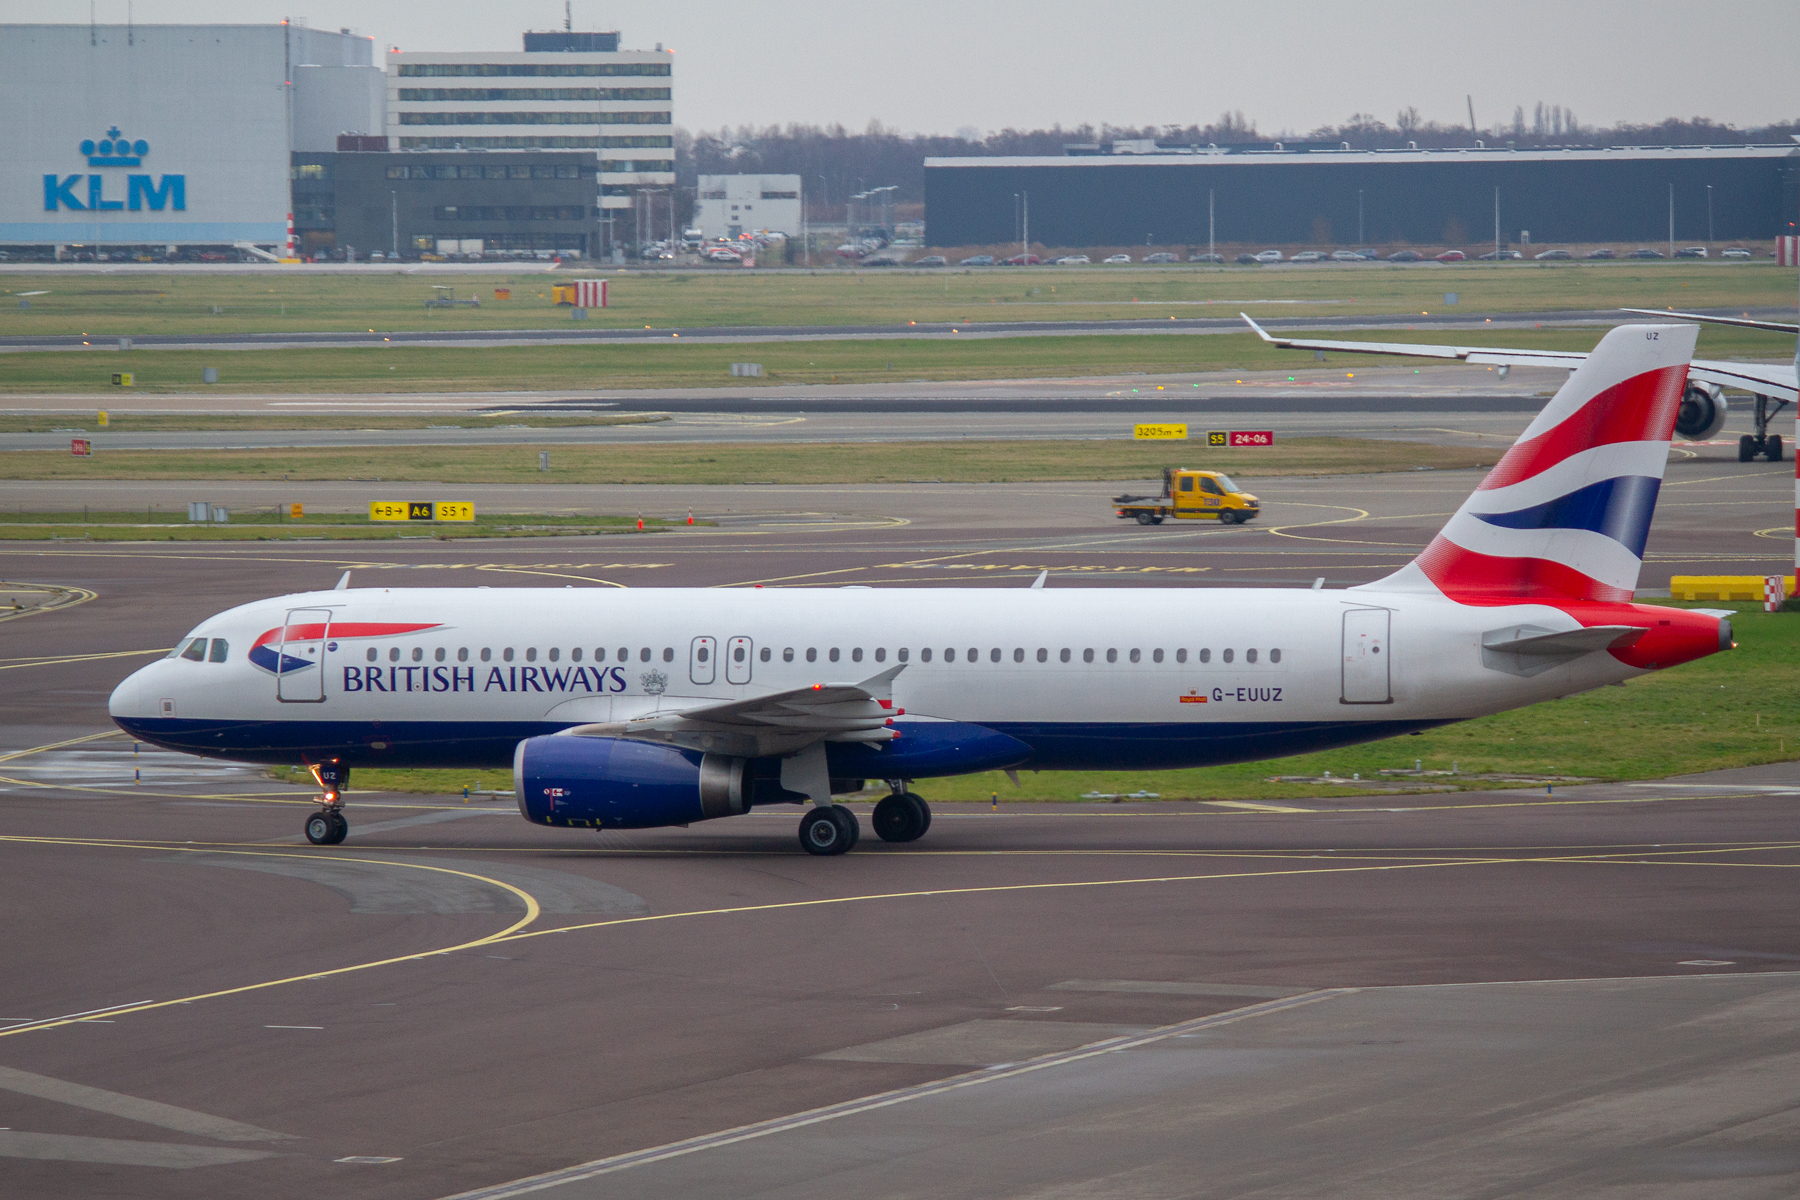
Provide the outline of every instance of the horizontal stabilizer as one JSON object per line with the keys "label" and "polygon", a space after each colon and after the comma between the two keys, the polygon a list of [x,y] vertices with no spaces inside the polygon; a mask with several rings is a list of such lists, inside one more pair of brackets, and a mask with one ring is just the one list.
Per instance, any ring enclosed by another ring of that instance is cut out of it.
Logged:
{"label": "horizontal stabilizer", "polygon": [[1523,655],[1569,657],[1632,644],[1648,631],[1638,626],[1605,625],[1555,632],[1532,626],[1515,626],[1487,632],[1483,635],[1482,645],[1485,650]]}

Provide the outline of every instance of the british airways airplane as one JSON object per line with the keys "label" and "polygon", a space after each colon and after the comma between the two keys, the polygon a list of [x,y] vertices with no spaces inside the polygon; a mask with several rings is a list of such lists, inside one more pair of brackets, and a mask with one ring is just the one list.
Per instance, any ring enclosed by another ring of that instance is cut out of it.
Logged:
{"label": "british airways airplane", "polygon": [[178,751],[255,763],[308,763],[324,792],[304,831],[316,845],[344,839],[343,790],[352,767],[512,765],[520,814],[539,825],[606,829],[685,825],[772,804],[806,804],[799,841],[813,855],[844,853],[860,836],[857,816],[831,798],[878,778],[891,788],[872,813],[875,833],[893,843],[921,837],[932,817],[912,781],[982,771],[1182,768],[1250,761],[1377,740],[1589,690],[1727,649],[1731,627],[1719,615],[1631,602],[1697,334],[1691,325],[1627,325],[1610,331],[1420,556],[1388,578],[1346,590],[1220,589],[1173,617],[1161,592],[1020,589],[632,590],[347,589],[296,594],[240,606],[202,622],[169,655],[121,682],[109,701],[113,720],[132,736]]}

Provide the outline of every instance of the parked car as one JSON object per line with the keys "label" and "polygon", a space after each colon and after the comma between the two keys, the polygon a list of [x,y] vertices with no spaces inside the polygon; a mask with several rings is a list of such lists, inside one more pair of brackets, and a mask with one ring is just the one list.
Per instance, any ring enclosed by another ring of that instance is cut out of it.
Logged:
{"label": "parked car", "polygon": [[1346,250],[1338,250],[1331,253],[1330,260],[1336,262],[1351,262],[1366,261],[1365,256],[1358,251]]}
{"label": "parked car", "polygon": [[1043,261],[1040,257],[1033,254],[1019,254],[1003,260],[1004,265],[1040,265]]}
{"label": "parked car", "polygon": [[1133,261],[1129,254],[1121,253],[1107,257],[1103,260],[1103,264],[1128,264]]}
{"label": "parked car", "polygon": [[912,265],[922,267],[942,267],[947,265],[947,259],[941,255],[929,255],[915,261]]}
{"label": "parked car", "polygon": [[1326,254],[1316,251],[1303,251],[1293,255],[1288,261],[1295,263],[1312,263],[1326,260]]}
{"label": "parked car", "polygon": [[1386,261],[1407,263],[1420,261],[1424,258],[1419,252],[1404,248],[1389,255]]}
{"label": "parked car", "polygon": [[1569,260],[1573,257],[1571,253],[1565,249],[1548,249],[1533,256],[1535,261],[1554,261]]}
{"label": "parked car", "polygon": [[1456,250],[1448,250],[1435,256],[1435,261],[1442,263],[1461,262],[1465,261],[1467,256],[1462,251]]}
{"label": "parked car", "polygon": [[1587,253],[1583,257],[1589,260],[1610,260],[1618,258],[1616,252],[1608,247],[1601,247]]}
{"label": "parked car", "polygon": [[1358,248],[1354,252],[1361,260],[1368,261],[1373,261],[1378,260],[1380,256],[1374,248]]}
{"label": "parked car", "polygon": [[1709,257],[1708,248],[1703,246],[1689,246],[1676,251],[1675,258],[1692,258],[1705,259]]}
{"label": "parked car", "polygon": [[1514,250],[1500,250],[1486,253],[1479,256],[1479,261],[1521,260],[1523,257],[1522,252]]}
{"label": "parked car", "polygon": [[1278,250],[1271,249],[1255,253],[1252,257],[1253,261],[1264,263],[1273,263],[1283,261],[1283,254]]}
{"label": "parked car", "polygon": [[995,262],[993,255],[984,255],[971,256],[960,260],[959,265],[968,266],[993,266]]}
{"label": "parked car", "polygon": [[1262,261],[1257,255],[1246,252],[1237,255],[1235,261],[1241,264],[1254,264]]}
{"label": "parked car", "polygon": [[1752,252],[1745,248],[1734,247],[1722,251],[1720,255],[1722,259],[1726,258],[1737,259],[1748,259],[1753,257]]}
{"label": "parked car", "polygon": [[1224,256],[1214,253],[1201,253],[1188,256],[1188,262],[1210,263],[1221,264],[1226,261]]}
{"label": "parked car", "polygon": [[1145,263],[1164,264],[1181,262],[1180,256],[1170,252],[1155,252],[1144,257],[1141,261]]}
{"label": "parked car", "polygon": [[704,251],[703,257],[710,261],[717,262],[729,262],[734,263],[741,262],[742,256],[735,250],[725,246],[711,246]]}
{"label": "parked car", "polygon": [[1084,255],[1070,255],[1061,257],[1055,260],[1055,265],[1087,265],[1091,263],[1090,256]]}
{"label": "parked car", "polygon": [[1653,248],[1643,247],[1630,252],[1626,257],[1634,259],[1662,259],[1666,257],[1663,253]]}

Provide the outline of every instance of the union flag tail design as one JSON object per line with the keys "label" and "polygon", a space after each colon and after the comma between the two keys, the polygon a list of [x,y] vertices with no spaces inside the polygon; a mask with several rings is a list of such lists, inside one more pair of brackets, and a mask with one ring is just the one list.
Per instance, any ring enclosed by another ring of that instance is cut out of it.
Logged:
{"label": "union flag tail design", "polygon": [[1371,590],[1437,591],[1461,603],[1485,605],[1577,601],[1628,602],[1632,598],[1698,331],[1693,325],[1625,325],[1607,334],[1419,557],[1395,574],[1366,586]]}

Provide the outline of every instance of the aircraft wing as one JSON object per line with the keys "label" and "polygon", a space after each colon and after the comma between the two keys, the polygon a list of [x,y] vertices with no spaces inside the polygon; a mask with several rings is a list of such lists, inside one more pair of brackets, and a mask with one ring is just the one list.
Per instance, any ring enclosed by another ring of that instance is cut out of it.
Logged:
{"label": "aircraft wing", "polygon": [[1718,324],[1794,334],[1800,334],[1800,324],[1760,320],[1746,317],[1736,318],[1678,312],[1671,310],[1654,310],[1624,307],[1621,311],[1662,318],[1673,318],[1711,324]]}
{"label": "aircraft wing", "polygon": [[579,725],[564,732],[575,736],[635,738],[742,757],[760,757],[782,754],[822,741],[881,743],[894,737],[887,721],[902,711],[892,707],[892,682],[906,666],[900,663],[858,683],[826,683],[699,707],[652,712],[626,721]]}
{"label": "aircraft wing", "polygon": [[[1519,350],[1467,346],[1347,341],[1284,337],[1268,333],[1245,314],[1239,314],[1266,343],[1283,348],[1460,360],[1477,365],[1575,367],[1587,358],[1586,352]],[[1758,364],[1696,359],[1690,363],[1690,379],[1793,401],[1800,395],[1800,386],[1793,363]],[[1713,320],[1680,313],[1650,313],[1657,316],[1684,319]],[[1759,322],[1757,327],[1790,330],[1794,327]],[[1734,319],[1727,323],[1746,323]],[[1642,313],[1650,310],[1625,310]]]}

